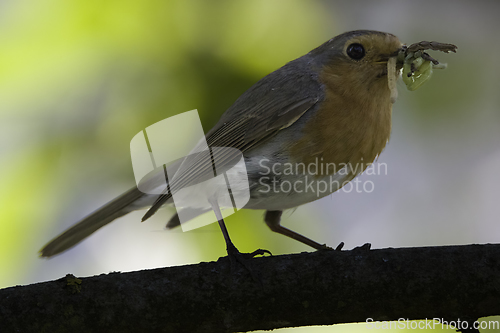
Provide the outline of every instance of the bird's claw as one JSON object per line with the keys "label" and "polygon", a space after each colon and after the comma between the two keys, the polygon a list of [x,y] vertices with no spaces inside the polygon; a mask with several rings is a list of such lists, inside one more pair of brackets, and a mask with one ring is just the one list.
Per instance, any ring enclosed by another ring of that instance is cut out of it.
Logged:
{"label": "bird's claw", "polygon": [[351,251],[360,252],[366,252],[370,251],[371,247],[371,243],[366,243],[361,246],[356,247],[351,250]]}
{"label": "bird's claw", "polygon": [[[319,251],[331,251],[329,250],[337,251],[341,251],[345,245],[344,242],[342,242],[334,249],[326,245],[327,244],[322,244],[321,247],[318,248]],[[360,252],[363,251],[369,251],[371,248],[371,243],[366,243],[361,246],[356,247],[351,250],[352,251]]]}
{"label": "bird's claw", "polygon": [[331,247],[326,245],[327,244],[323,244],[316,250],[323,251],[331,251],[329,250],[337,251],[341,251],[344,245],[344,242],[341,242],[335,249]]}
{"label": "bird's claw", "polygon": [[247,259],[250,259],[256,256],[262,255],[263,256],[266,254],[270,254],[268,255],[272,256],[272,253],[269,251],[264,249],[258,249],[250,253],[239,253]]}
{"label": "bird's claw", "polygon": [[267,254],[272,255],[270,251],[262,249],[258,249],[250,253],[241,253],[231,242],[231,245],[227,247],[227,251],[231,264],[231,269],[234,273],[236,262],[237,262],[243,266],[251,275],[254,281],[262,284],[262,281],[257,276],[252,269],[249,261],[247,260],[254,258],[255,256]]}

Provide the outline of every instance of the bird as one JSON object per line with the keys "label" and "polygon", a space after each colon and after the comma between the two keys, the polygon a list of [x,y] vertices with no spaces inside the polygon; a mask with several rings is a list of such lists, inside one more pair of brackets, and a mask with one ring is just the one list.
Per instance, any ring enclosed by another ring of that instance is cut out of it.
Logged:
{"label": "bird", "polygon": [[[259,80],[245,92],[227,109],[218,122],[205,136],[208,147],[233,147],[243,154],[249,185],[250,197],[244,209],[265,210],[264,221],[272,231],[294,239],[318,250],[330,248],[281,225],[282,212],[319,199],[336,191],[360,174],[380,155],[390,138],[391,128],[392,106],[397,95],[394,82],[403,65],[395,61],[403,45],[394,34],[369,30],[356,30],[343,33],[327,41],[304,55],[288,63]],[[105,225],[135,210],[149,208],[143,218],[144,222],[163,206],[172,204],[172,193],[150,194],[141,192],[136,186],[98,209],[52,240],[40,250],[40,257],[52,257],[74,246]],[[231,241],[221,216],[218,220],[224,236],[229,254],[239,252]],[[201,171],[195,168],[185,171],[180,179],[194,180]],[[181,225],[177,212],[166,224],[167,230]],[[182,181],[169,184],[170,188],[181,187]],[[256,250],[251,256],[268,252],[264,250]],[[194,208],[191,215],[196,216],[199,212]]]}

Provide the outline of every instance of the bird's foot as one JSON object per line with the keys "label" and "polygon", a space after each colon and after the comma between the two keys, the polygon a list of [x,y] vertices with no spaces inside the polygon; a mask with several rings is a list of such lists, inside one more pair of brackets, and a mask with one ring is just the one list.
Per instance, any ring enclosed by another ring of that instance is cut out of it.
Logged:
{"label": "bird's foot", "polygon": [[371,247],[371,243],[365,243],[364,245],[353,248],[351,251],[360,252],[366,252],[370,251]]}
{"label": "bird's foot", "polygon": [[231,242],[227,247],[228,256],[230,260],[231,266],[231,271],[235,273],[236,269],[237,263],[241,264],[251,275],[254,281],[262,284],[262,282],[257,276],[253,270],[251,264],[249,260],[255,257],[255,256],[268,254],[272,256],[271,252],[267,250],[261,249],[256,250],[250,253],[241,253]]}
{"label": "bird's foot", "polygon": [[[328,251],[332,250],[336,251],[340,251],[342,250],[344,246],[344,242],[342,242],[334,249],[326,245],[327,244],[322,244],[321,247],[317,248],[320,251]],[[351,251],[359,252],[363,252],[368,251],[371,249],[371,244],[369,243],[365,243],[364,245],[353,248]]]}
{"label": "bird's foot", "polygon": [[250,253],[242,253],[234,247],[238,254],[236,255],[239,256],[245,260],[255,258],[253,257],[261,255],[263,256],[266,254],[268,254],[272,256],[272,254],[270,251],[263,249],[258,249]]}
{"label": "bird's foot", "polygon": [[332,250],[337,251],[341,251],[344,245],[344,242],[341,242],[335,249],[326,245],[327,244],[323,244],[318,248],[316,249],[319,251],[328,251]]}

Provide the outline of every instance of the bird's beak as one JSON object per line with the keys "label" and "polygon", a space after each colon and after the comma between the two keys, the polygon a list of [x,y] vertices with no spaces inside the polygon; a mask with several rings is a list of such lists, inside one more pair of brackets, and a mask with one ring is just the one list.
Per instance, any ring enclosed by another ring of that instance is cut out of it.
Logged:
{"label": "bird's beak", "polygon": [[389,59],[393,57],[397,57],[401,49],[401,48],[389,54],[381,55],[379,59],[376,62],[376,63],[385,64],[387,63]]}
{"label": "bird's beak", "polygon": [[386,55],[382,56],[374,63],[381,64],[386,64],[388,61],[390,57],[388,56],[384,56]]}

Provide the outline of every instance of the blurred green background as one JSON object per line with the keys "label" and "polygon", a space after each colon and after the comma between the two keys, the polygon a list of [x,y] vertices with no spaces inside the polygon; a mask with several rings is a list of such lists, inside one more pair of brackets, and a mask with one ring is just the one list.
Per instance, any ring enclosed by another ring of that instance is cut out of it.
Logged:
{"label": "blurred green background", "polygon": [[[499,242],[500,135],[498,39],[500,3],[492,1],[384,1],[254,0],[250,1],[210,0],[159,1],[0,0],[0,288],[49,280],[71,273],[80,276],[211,261],[226,254],[223,239],[216,223],[187,233],[163,229],[173,211],[164,210],[145,223],[139,223],[143,212],[135,212],[107,226],[76,247],[52,259],[40,260],[36,252],[50,239],[93,210],[134,185],[129,148],[131,138],[147,126],[181,112],[198,109],[206,132],[233,101],[260,78],[338,34],[353,29],[373,29],[392,33],[408,44],[426,39],[458,44],[457,55],[433,54],[450,67],[445,71],[435,71],[433,78],[419,90],[409,93],[401,82],[399,100],[394,106],[392,139],[378,162],[387,164],[387,175],[361,175],[361,181],[372,181],[376,188],[372,193],[340,192],[285,214],[283,224],[322,243],[335,245],[344,240],[348,249],[370,241],[374,248]],[[305,246],[269,231],[262,221],[262,211],[244,211],[227,218],[229,232],[241,252],[263,247],[277,254],[312,250]],[[300,332],[367,332],[366,324],[294,329]]]}

